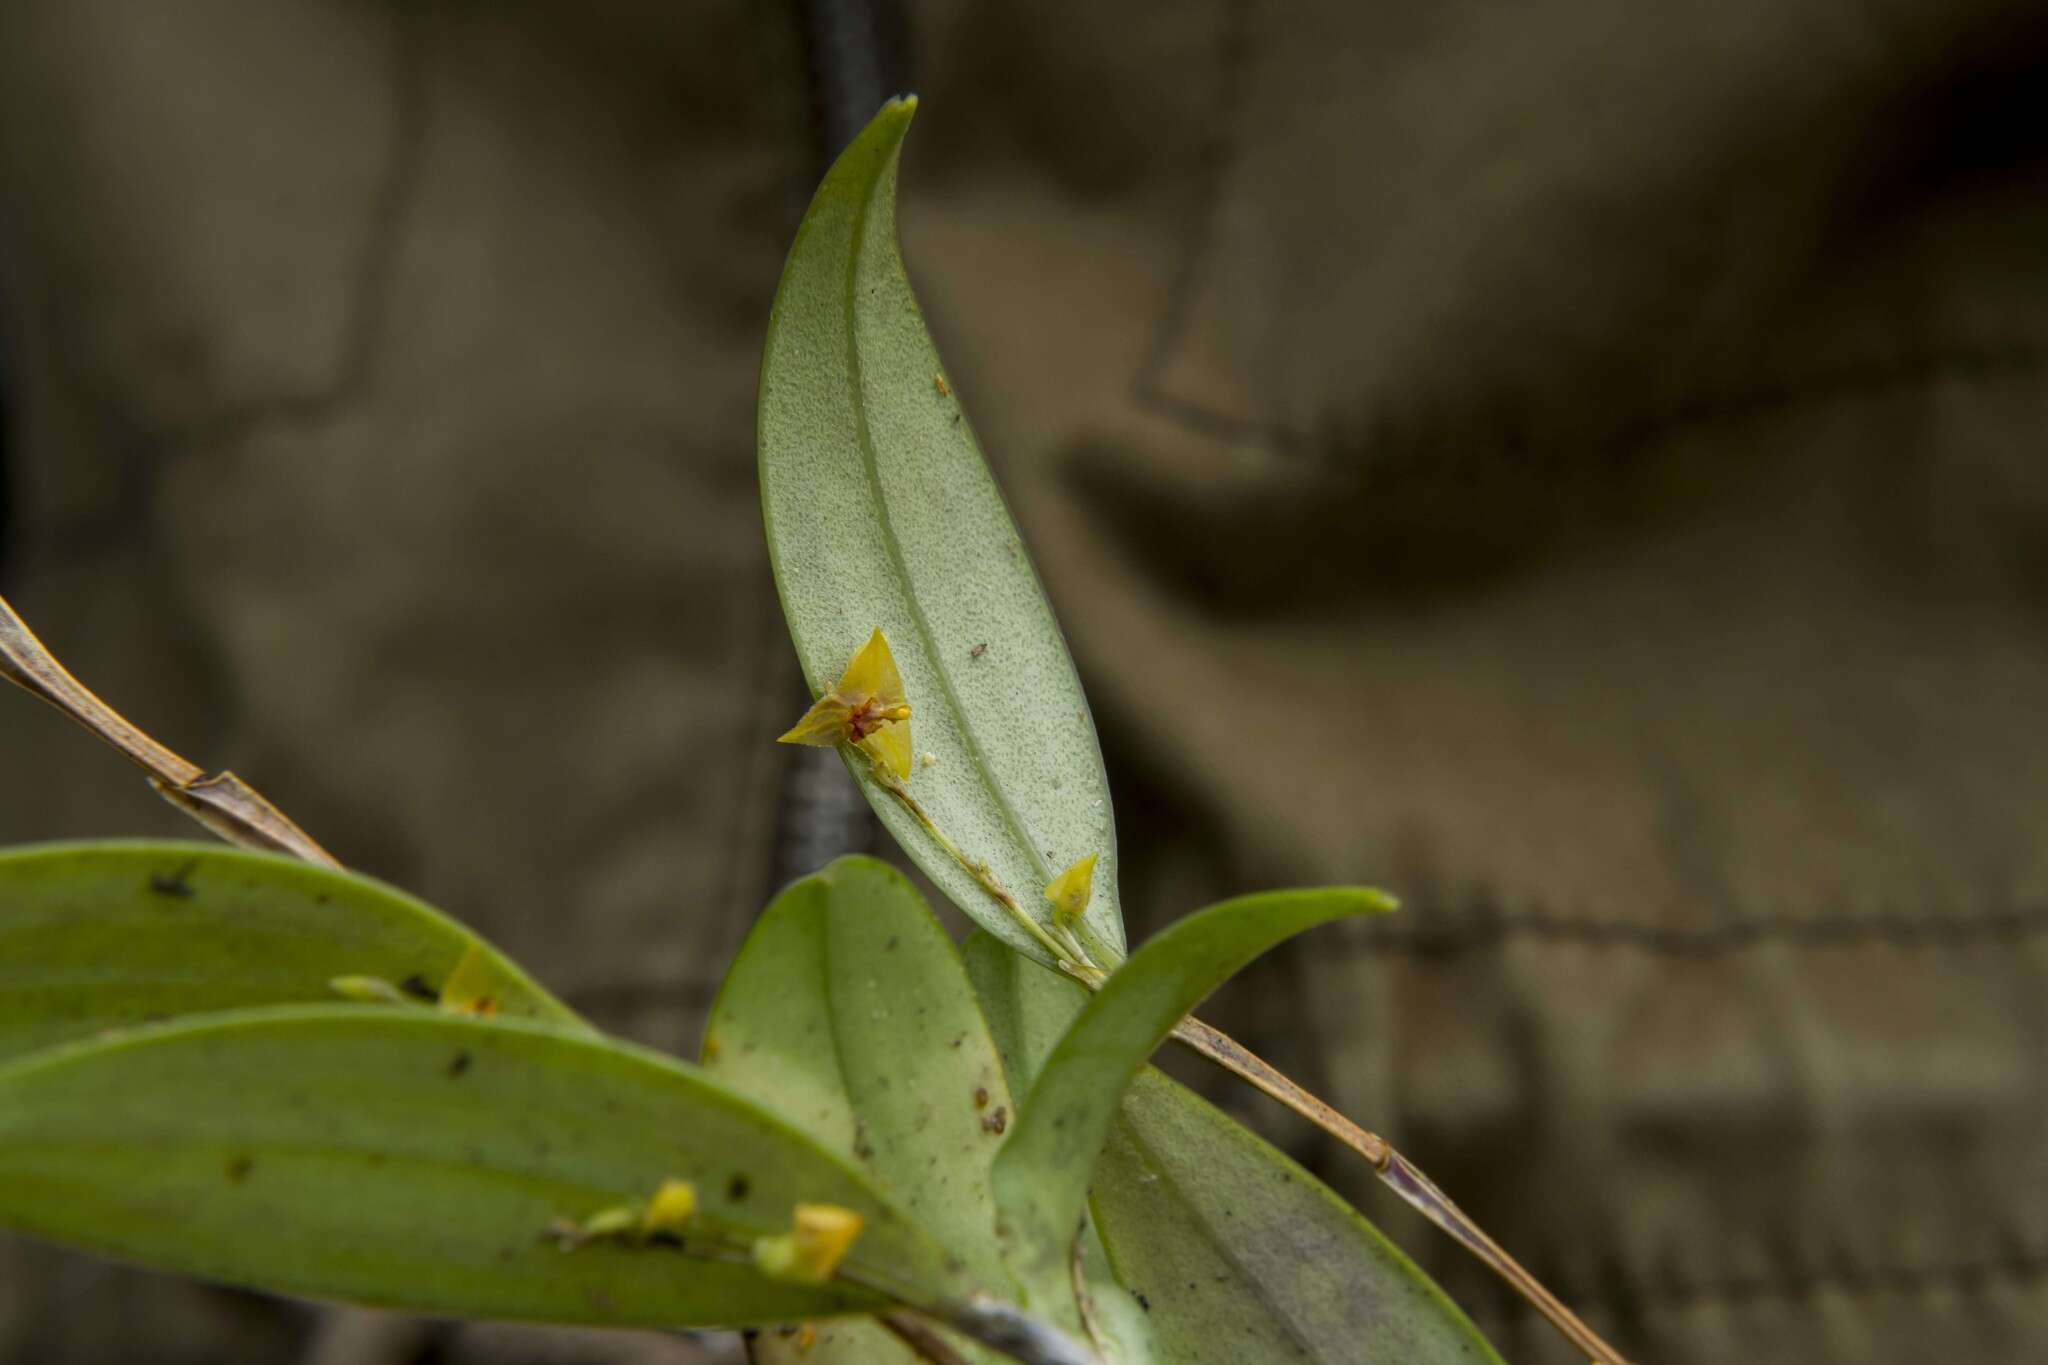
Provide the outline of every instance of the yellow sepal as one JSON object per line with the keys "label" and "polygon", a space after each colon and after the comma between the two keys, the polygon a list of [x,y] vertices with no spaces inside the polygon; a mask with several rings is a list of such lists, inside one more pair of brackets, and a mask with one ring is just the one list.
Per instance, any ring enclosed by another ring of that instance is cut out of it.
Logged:
{"label": "yellow sepal", "polygon": [[876,628],[866,643],[853,655],[835,690],[844,697],[855,698],[873,697],[879,699],[886,709],[907,704],[907,697],[901,676],[886,638],[880,629]]}
{"label": "yellow sepal", "polygon": [[912,752],[909,723],[905,721],[886,724],[859,742],[859,747],[877,764],[893,774],[900,780],[907,780],[911,770]]}

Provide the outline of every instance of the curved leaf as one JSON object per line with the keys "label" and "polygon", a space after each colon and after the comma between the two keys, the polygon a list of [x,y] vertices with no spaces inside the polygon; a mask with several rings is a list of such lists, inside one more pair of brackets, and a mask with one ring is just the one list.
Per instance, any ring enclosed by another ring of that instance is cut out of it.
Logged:
{"label": "curved leaf", "polygon": [[[1141,1303],[1158,1359],[1187,1364],[1293,1365],[1301,1361],[1495,1361],[1491,1348],[1440,1290],[1340,1197],[1243,1126],[1152,1068],[1143,1068],[1125,1093],[1091,1182],[1091,1225],[1106,1251],[1117,1282]],[[974,937],[961,950],[1018,1086],[1026,1085],[1050,1053],[1062,1027],[1083,1009],[1088,996],[1075,982],[1026,962],[983,935]]]}
{"label": "curved leaf", "polygon": [[728,972],[706,1028],[703,1065],[708,1075],[778,1112],[829,1150],[864,1168],[887,1195],[955,1253],[992,1290],[1009,1277],[993,1249],[995,1213],[987,1172],[1014,1110],[1002,1066],[953,944],[915,889],[895,870],[869,857],[847,857],[790,886],[763,912]]}
{"label": "curved leaf", "polygon": [[355,974],[411,985],[430,1001],[466,952],[503,1013],[581,1027],[572,1013],[468,930],[418,901],[372,879],[270,854],[185,842],[104,842],[33,846],[0,852],[0,1060],[113,1027],[203,1012],[272,1004],[335,1002],[332,978]]}
{"label": "curved leaf", "polygon": [[[1107,964],[1123,955],[1112,817],[1098,743],[1063,638],[926,331],[895,243],[896,159],[916,102],[890,102],[830,169],[797,233],[775,300],[763,362],[758,414],[760,479],[770,555],[796,651],[815,694],[827,688],[877,626],[890,639],[913,707],[911,792],[968,856],[984,860],[1029,912],[1051,922],[1040,892],[1058,869],[1091,852],[1100,856],[1084,931]],[[851,765],[884,824],[929,877],[969,915],[1019,950],[1048,961],[1044,949],[1006,915],[908,813],[867,779],[864,761]]]}
{"label": "curved leaf", "polygon": [[[0,1226],[179,1271],[259,1287],[439,1313],[639,1326],[735,1325],[874,1308],[884,1295],[842,1278],[816,1288],[774,1282],[753,1271],[742,1250],[753,1236],[783,1230],[797,1200],[840,1203],[867,1220],[843,1273],[927,1303],[962,1288],[945,1252],[853,1170],[777,1118],[684,1065],[629,1046],[535,1024],[344,1004],[216,1014],[37,1053],[0,1069]],[[662,1245],[595,1242],[565,1251],[545,1236],[551,1224],[645,1197],[671,1176],[696,1183],[702,1212],[685,1234],[693,1253]]]}
{"label": "curved leaf", "polygon": [[1148,1068],[1133,1082],[1095,1173],[1091,1207],[1118,1279],[1145,1304],[1164,1357],[1180,1365],[1288,1365],[1387,1360],[1412,1365],[1500,1362],[1491,1347],[1444,1293],[1342,1199],[1270,1145],[1178,1084]]}
{"label": "curved leaf", "polygon": [[1089,1000],[1052,1051],[1024,1100],[1016,1131],[998,1155],[992,1173],[1002,1236],[1013,1266],[1027,1283],[1042,1284],[1062,1272],[1081,1215],[1095,1162],[1127,1084],[1176,1024],[1216,987],[1264,951],[1296,933],[1335,918],[1388,910],[1394,902],[1380,893],[1355,887],[1264,893],[1227,901],[1184,918],[1143,945]]}

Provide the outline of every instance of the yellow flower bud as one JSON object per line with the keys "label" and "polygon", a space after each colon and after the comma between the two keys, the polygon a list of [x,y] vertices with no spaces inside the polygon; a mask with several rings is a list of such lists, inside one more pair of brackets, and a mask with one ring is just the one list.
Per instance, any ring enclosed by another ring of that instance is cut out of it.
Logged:
{"label": "yellow flower bud", "polygon": [[794,1209],[792,1232],[758,1238],[753,1245],[753,1258],[758,1268],[772,1278],[812,1284],[822,1283],[829,1279],[856,1239],[864,1222],[858,1213],[839,1206],[820,1204],[798,1204]]}
{"label": "yellow flower bud", "polygon": [[678,1231],[693,1220],[697,1206],[697,1193],[693,1183],[673,1178],[664,1181],[649,1202],[641,1220],[641,1230],[648,1234]]}
{"label": "yellow flower bud", "polygon": [[1071,926],[1086,910],[1092,894],[1092,881],[1097,855],[1091,853],[1075,862],[1051,881],[1044,889],[1044,896],[1052,905],[1056,923],[1064,927]]}

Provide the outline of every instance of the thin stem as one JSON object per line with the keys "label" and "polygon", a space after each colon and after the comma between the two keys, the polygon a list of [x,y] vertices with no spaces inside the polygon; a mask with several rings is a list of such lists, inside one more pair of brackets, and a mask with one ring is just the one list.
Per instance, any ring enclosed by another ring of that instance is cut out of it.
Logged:
{"label": "thin stem", "polygon": [[[1384,1183],[1502,1277],[1566,1338],[1598,1365],[1627,1365],[1623,1357],[1605,1342],[1382,1137],[1353,1122],[1223,1032],[1189,1015],[1173,1030],[1172,1038],[1241,1078],[1364,1157]],[[1049,950],[1063,971],[1091,990],[1099,990],[1107,978],[1063,929],[1049,932],[1028,914],[984,862],[969,857],[952,842],[894,776],[876,768],[876,780],[908,810],[930,834],[1013,917]]]}
{"label": "thin stem", "polygon": [[908,1312],[892,1312],[877,1315],[876,1319],[882,1328],[895,1336],[922,1359],[934,1365],[968,1365],[966,1359],[957,1352],[934,1330],[915,1314]]}
{"label": "thin stem", "polygon": [[230,843],[288,854],[316,864],[338,868],[339,863],[265,798],[229,771],[210,776],[132,724],[76,679],[39,640],[5,598],[0,598],[0,674],[60,711],[144,770],[153,788],[169,802]]}
{"label": "thin stem", "polygon": [[[5,599],[0,596],[0,675],[47,702],[142,768],[159,795],[230,843],[292,855],[314,864],[339,868],[337,860],[259,793],[229,771],[210,776],[120,715],[64,668]],[[1626,1361],[1535,1279],[1385,1139],[1360,1127],[1222,1032],[1190,1016],[1174,1029],[1175,1040],[1229,1070],[1363,1156],[1391,1189],[1497,1272],[1596,1365],[1626,1365]],[[957,1330],[1028,1365],[1099,1365],[1094,1356],[1046,1323],[999,1301],[981,1298],[945,1307],[943,1318]],[[1054,935],[1028,913],[987,864],[962,852],[894,775],[875,769],[875,778],[952,858],[1070,975],[1093,991],[1108,978],[1069,933]],[[892,1316],[883,1315],[883,1325],[902,1336]],[[949,1357],[927,1356],[948,1365]]]}
{"label": "thin stem", "polygon": [[945,1306],[943,1316],[948,1325],[970,1337],[1026,1365],[1103,1365],[1097,1355],[1049,1324],[1009,1304],[981,1295],[967,1301]]}
{"label": "thin stem", "polygon": [[1599,1365],[1627,1365],[1625,1360],[1469,1217],[1423,1173],[1379,1135],[1360,1127],[1221,1031],[1189,1015],[1175,1028],[1174,1040],[1233,1073],[1315,1125],[1368,1160],[1382,1182],[1510,1284],[1571,1343]]}
{"label": "thin stem", "polygon": [[1028,933],[1059,962],[1071,961],[1076,950],[1062,943],[1024,909],[1020,902],[995,875],[986,862],[969,856],[943,832],[922,805],[895,776],[878,767],[871,767],[871,772],[878,785],[896,799],[942,849],[964,870]]}

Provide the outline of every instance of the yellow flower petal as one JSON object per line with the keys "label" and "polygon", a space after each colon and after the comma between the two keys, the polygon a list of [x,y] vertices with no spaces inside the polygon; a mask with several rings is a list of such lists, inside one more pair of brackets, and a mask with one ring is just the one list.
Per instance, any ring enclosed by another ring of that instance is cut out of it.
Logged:
{"label": "yellow flower petal", "polygon": [[829,693],[813,704],[796,725],[779,737],[777,742],[808,745],[816,747],[832,747],[847,740],[849,706],[837,693]]}
{"label": "yellow flower petal", "polygon": [[841,696],[857,702],[868,697],[878,698],[886,710],[908,705],[908,700],[898,668],[883,632],[877,627],[868,640],[852,657],[835,690]]}
{"label": "yellow flower petal", "polygon": [[859,742],[859,746],[876,763],[896,776],[900,780],[907,780],[910,774],[912,751],[909,723],[905,720],[884,725]]}
{"label": "yellow flower petal", "polygon": [[1069,924],[1078,919],[1088,906],[1092,893],[1092,877],[1098,855],[1092,853],[1078,860],[1052,880],[1044,889],[1044,897],[1052,904],[1056,921],[1062,924]]}

